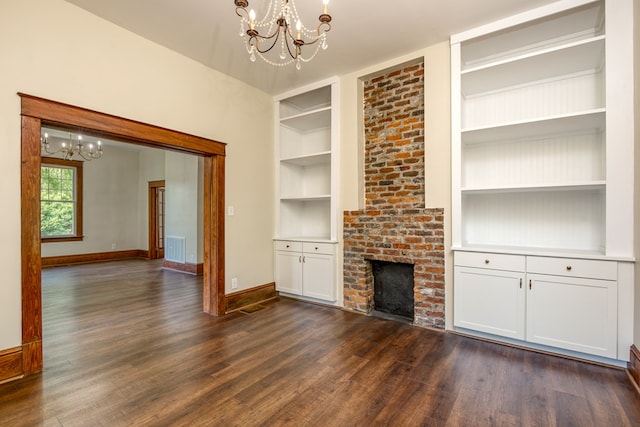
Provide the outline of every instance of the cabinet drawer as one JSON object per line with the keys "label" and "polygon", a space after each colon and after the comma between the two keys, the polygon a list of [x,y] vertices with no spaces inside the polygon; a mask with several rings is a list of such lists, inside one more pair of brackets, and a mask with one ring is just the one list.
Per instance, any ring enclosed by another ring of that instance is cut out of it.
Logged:
{"label": "cabinet drawer", "polygon": [[302,242],[294,241],[275,241],[275,250],[280,251],[284,251],[301,252],[303,247]]}
{"label": "cabinet drawer", "polygon": [[617,263],[613,261],[591,260],[564,258],[538,257],[530,256],[527,259],[527,272],[534,273],[552,275],[610,280],[617,280]]}
{"label": "cabinet drawer", "polygon": [[315,253],[333,255],[334,253],[335,244],[327,243],[305,242],[302,244],[303,252],[308,253]]}
{"label": "cabinet drawer", "polygon": [[456,252],[454,258],[454,262],[456,266],[461,266],[492,269],[497,270],[520,271],[525,271],[525,257],[520,255],[514,255],[472,252]]}

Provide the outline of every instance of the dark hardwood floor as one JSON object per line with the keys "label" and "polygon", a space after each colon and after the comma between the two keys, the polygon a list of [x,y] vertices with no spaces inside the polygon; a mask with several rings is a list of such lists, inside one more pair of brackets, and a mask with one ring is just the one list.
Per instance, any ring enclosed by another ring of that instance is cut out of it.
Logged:
{"label": "dark hardwood floor", "polygon": [[160,270],[158,262],[132,260],[43,270],[45,372],[0,386],[0,426],[251,426],[255,425],[364,426],[640,426],[640,399],[624,372],[414,327],[406,324],[285,299],[274,302],[252,313],[241,312],[215,319],[201,312],[201,279],[180,273]]}

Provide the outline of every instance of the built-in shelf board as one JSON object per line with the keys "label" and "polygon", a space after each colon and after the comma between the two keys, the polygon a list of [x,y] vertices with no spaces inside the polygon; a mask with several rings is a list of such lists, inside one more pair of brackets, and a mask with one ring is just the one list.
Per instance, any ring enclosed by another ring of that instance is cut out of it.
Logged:
{"label": "built-in shelf board", "polygon": [[331,199],[331,195],[324,195],[302,196],[284,196],[280,198],[281,201],[290,202],[298,202],[321,201],[328,201]]}
{"label": "built-in shelf board", "polygon": [[605,108],[591,110],[574,113],[541,118],[533,120],[520,121],[496,125],[465,129],[461,130],[462,141],[464,145],[492,142],[529,139],[540,139],[545,137],[572,134],[589,131],[594,132],[605,132]]}
{"label": "built-in shelf board", "polygon": [[281,125],[284,125],[300,132],[307,132],[318,129],[329,127],[331,124],[331,107],[328,106],[286,117],[280,120]]}
{"label": "built-in shelf board", "polygon": [[279,101],[279,105],[280,117],[284,117],[315,110],[324,107],[331,107],[331,86],[325,86],[313,90],[284,98]]}
{"label": "built-in shelf board", "polygon": [[318,153],[286,158],[281,159],[280,162],[285,164],[289,164],[299,166],[308,166],[322,164],[326,164],[330,163],[331,159],[331,151],[326,151],[324,152]]}
{"label": "built-in shelf board", "polygon": [[573,183],[560,184],[556,183],[543,185],[510,185],[490,187],[467,187],[461,188],[463,195],[474,194],[489,194],[508,193],[515,192],[519,193],[526,192],[568,191],[583,191],[604,190],[605,186],[605,181],[591,181],[593,182]]}
{"label": "built-in shelf board", "polygon": [[603,66],[605,36],[601,35],[587,40],[582,40],[568,44],[528,53],[522,56],[508,59],[461,71],[462,91],[465,96],[488,92],[542,80],[555,79],[582,72],[598,72]]}
{"label": "built-in shelf board", "polygon": [[[484,65],[527,55],[530,52],[534,52],[577,41],[591,38],[604,34],[604,3],[594,1],[585,4],[569,11],[560,11],[562,5],[550,5],[550,15],[533,21],[523,14],[518,17],[511,17],[499,23],[492,23],[491,37],[482,37],[488,33],[488,26],[478,28],[456,35],[452,36],[452,42],[464,42],[462,53],[461,64],[463,70],[480,67]],[[527,25],[517,25],[519,22]]]}

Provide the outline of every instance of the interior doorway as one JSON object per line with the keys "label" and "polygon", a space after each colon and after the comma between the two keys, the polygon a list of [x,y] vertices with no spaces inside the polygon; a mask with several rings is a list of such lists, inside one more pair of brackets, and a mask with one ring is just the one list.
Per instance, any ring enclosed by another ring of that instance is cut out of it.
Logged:
{"label": "interior doorway", "polygon": [[220,142],[62,103],[19,93],[21,101],[21,231],[22,331],[22,373],[26,375],[42,370],[43,359],[42,348],[42,313],[40,216],[41,126],[50,126],[104,136],[114,140],[201,156],[204,160],[203,203],[203,238],[204,242],[203,279],[203,311],[215,316],[225,313],[224,282],[224,222],[225,144]]}
{"label": "interior doorway", "polygon": [[149,228],[148,232],[149,240],[149,259],[159,259],[164,258],[165,228],[165,180],[153,181],[149,182],[148,200],[149,222],[148,220]]}

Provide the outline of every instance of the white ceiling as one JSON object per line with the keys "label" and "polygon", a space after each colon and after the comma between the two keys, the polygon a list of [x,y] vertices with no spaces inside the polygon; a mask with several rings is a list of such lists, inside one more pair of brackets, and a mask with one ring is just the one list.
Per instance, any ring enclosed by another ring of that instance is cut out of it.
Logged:
{"label": "white ceiling", "polygon": [[[299,71],[292,65],[286,68],[274,67],[259,60],[251,64],[238,34],[239,24],[233,0],[66,0],[73,4],[144,37],[271,94],[275,94],[334,75],[349,73],[386,60],[395,58],[445,40],[452,34],[555,1],[551,0],[414,0],[395,1],[367,0],[331,0],[329,7],[333,27],[328,36],[329,47]],[[322,0],[297,0],[296,6],[306,25],[312,28],[322,7]],[[250,0],[251,6],[258,6],[267,0]]]}

